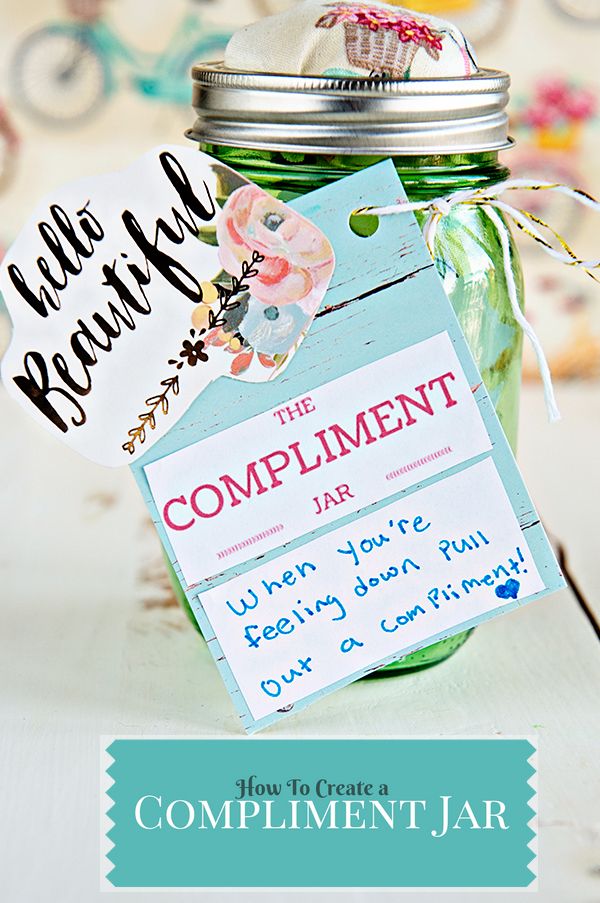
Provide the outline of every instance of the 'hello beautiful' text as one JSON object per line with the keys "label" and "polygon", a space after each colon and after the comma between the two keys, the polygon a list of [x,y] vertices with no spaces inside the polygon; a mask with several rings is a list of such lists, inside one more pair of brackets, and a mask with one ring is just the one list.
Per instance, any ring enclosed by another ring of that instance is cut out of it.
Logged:
{"label": "'hello beautiful' text", "polygon": [[[129,248],[121,250],[121,260],[104,263],[100,269],[108,297],[105,311],[92,313],[89,323],[77,318],[69,342],[69,360],[60,352],[51,353],[48,360],[39,350],[28,350],[23,357],[23,372],[12,378],[19,388],[53,425],[64,433],[72,426],[80,427],[88,420],[81,400],[92,391],[92,369],[99,361],[98,353],[109,353],[124,330],[135,331],[137,318],[148,316],[152,309],[146,290],[156,273],[184,297],[195,303],[202,301],[201,283],[186,267],[158,243],[180,246],[188,235],[198,236],[199,221],[206,223],[214,219],[216,208],[206,183],[202,183],[202,199],[198,196],[182,166],[171,153],[164,151],[158,156],[164,175],[175,191],[181,209],[171,206],[171,223],[160,217],[155,220],[152,236],[148,236],[133,213],[126,209],[120,217],[134,249],[142,255],[140,264],[129,260]],[[37,227],[47,256],[39,255],[35,264],[44,281],[33,288],[35,276],[25,275],[16,264],[9,265],[7,271],[12,284],[26,304],[42,319],[61,309],[62,295],[84,269],[86,261],[96,253],[105,235],[103,226],[86,203],[71,216],[61,207],[53,203],[48,210],[48,221],[41,221]]]}

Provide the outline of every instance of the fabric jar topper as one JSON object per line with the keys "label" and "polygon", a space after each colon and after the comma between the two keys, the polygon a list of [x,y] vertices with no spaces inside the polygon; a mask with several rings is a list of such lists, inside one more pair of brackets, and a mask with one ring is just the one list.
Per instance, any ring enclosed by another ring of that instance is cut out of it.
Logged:
{"label": "fabric jar topper", "polygon": [[473,50],[460,30],[449,22],[432,16],[419,15],[412,10],[387,3],[335,2],[325,3],[320,0],[307,0],[280,14],[265,18],[235,32],[226,49],[225,64],[228,69],[306,75],[343,76],[384,76],[401,79],[459,77],[469,76],[479,71]]}
{"label": "fabric jar topper", "polygon": [[537,360],[543,384],[548,417],[551,422],[561,419],[555,396],[550,369],[540,341],[519,305],[518,293],[512,266],[510,245],[501,218],[502,214],[513,222],[522,232],[530,237],[552,258],[568,266],[581,269],[596,281],[600,281],[593,271],[600,268],[600,258],[586,259],[579,257],[572,249],[567,241],[549,224],[531,212],[514,206],[500,199],[502,194],[513,191],[546,191],[559,193],[582,205],[600,213],[600,203],[586,192],[558,183],[525,179],[509,179],[490,187],[457,191],[448,195],[422,202],[410,202],[402,200],[387,206],[363,206],[354,213],[382,216],[419,211],[427,213],[423,228],[424,237],[431,256],[435,261],[435,241],[440,220],[451,214],[456,207],[462,205],[484,207],[496,228],[502,246],[504,277],[512,310],[516,321],[530,341]]}

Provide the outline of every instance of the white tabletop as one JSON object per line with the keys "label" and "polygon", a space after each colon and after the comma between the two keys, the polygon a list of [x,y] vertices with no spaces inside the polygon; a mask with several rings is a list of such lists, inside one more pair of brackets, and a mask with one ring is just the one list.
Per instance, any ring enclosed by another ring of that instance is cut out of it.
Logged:
{"label": "white tabletop", "polygon": [[[238,719],[206,648],[175,603],[163,569],[158,542],[128,470],[105,470],[83,460],[45,434],[1,393],[0,415],[3,420],[1,506],[5,530],[0,553],[0,634],[2,679],[0,753],[3,799],[0,839],[3,899],[10,903],[47,900],[78,903],[99,900],[99,736],[117,734],[239,736]],[[540,895],[544,903],[588,903],[600,899],[598,691],[600,687],[600,643],[577,595],[568,590],[481,627],[453,658],[430,670],[393,679],[361,681],[264,732],[272,737],[417,736],[529,736],[539,744]],[[565,420],[547,427],[539,389],[529,387],[524,394],[520,457],[531,491],[550,530],[566,550],[569,565],[586,603],[600,615],[600,547],[595,519],[599,494],[600,391],[574,384],[558,392]],[[327,895],[327,899],[377,901],[390,895],[359,892]],[[173,900],[173,894],[128,894],[125,899]],[[531,899],[530,895],[494,893],[491,901]],[[235,900],[239,895],[202,893],[202,900]],[[420,903],[462,895],[415,894]],[[304,903],[315,894],[272,894]],[[257,901],[262,895],[249,893],[244,898]]]}

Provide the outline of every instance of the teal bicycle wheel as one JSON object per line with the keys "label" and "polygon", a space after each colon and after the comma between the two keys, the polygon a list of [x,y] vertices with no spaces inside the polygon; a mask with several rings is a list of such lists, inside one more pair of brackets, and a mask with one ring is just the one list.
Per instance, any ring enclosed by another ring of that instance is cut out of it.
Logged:
{"label": "teal bicycle wheel", "polygon": [[11,94],[16,105],[40,122],[54,127],[67,126],[82,122],[97,112],[109,92],[109,71],[99,49],[94,45],[89,29],[84,25],[57,24],[39,29],[31,33],[18,45],[10,66],[9,77]]}

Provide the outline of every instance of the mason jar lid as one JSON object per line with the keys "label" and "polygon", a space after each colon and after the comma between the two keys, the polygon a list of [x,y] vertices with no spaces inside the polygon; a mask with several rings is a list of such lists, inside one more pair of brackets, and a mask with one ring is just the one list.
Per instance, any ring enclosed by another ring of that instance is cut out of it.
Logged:
{"label": "mason jar lid", "polygon": [[333,154],[405,155],[470,153],[502,150],[511,146],[506,109],[510,77],[502,71],[482,69],[467,77],[404,79],[365,77],[302,76],[230,70],[218,62],[193,66],[193,106],[198,118],[186,136],[199,142],[252,149]]}

